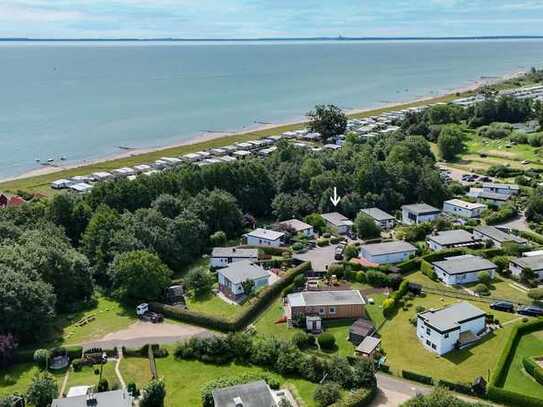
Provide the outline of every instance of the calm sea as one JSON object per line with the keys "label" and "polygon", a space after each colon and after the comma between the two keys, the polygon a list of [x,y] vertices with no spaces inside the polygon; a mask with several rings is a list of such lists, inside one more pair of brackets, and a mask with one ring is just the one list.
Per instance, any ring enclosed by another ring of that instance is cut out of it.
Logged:
{"label": "calm sea", "polygon": [[223,131],[250,128],[257,122],[278,122],[301,118],[316,103],[334,103],[346,109],[377,106],[391,102],[432,95],[469,84],[483,77],[499,76],[543,64],[543,40],[492,40],[488,41],[429,41],[200,43],[0,43],[0,177],[14,176],[38,167],[35,160],[64,157],[73,163],[116,154],[119,146],[140,147],[162,146],[185,140],[206,131]]}

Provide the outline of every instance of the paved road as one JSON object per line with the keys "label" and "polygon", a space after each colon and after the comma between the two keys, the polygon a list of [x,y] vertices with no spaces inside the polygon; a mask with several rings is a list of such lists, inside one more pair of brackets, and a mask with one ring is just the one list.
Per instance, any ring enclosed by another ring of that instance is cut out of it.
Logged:
{"label": "paved road", "polygon": [[379,392],[375,400],[372,402],[371,407],[396,407],[419,394],[427,394],[432,391],[432,387],[426,386],[408,381],[397,377],[381,373],[376,373]]}
{"label": "paved road", "polygon": [[312,265],[313,271],[326,271],[329,265],[333,263],[338,262],[334,259],[335,251],[337,245],[331,245],[323,247],[318,247],[311,249],[304,253],[295,255],[294,258],[298,259],[302,261],[310,261]]}

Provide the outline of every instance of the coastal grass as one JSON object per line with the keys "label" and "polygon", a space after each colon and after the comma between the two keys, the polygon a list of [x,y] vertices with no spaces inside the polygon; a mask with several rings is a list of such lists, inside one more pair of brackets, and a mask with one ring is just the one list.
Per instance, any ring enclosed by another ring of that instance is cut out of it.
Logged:
{"label": "coastal grass", "polygon": [[[391,368],[392,374],[401,375],[402,370],[412,371],[432,377],[436,380],[443,379],[454,382],[471,383],[476,378],[480,376],[487,378],[490,370],[494,367],[496,355],[501,351],[513,326],[522,322],[518,321],[510,323],[488,335],[480,342],[467,349],[453,351],[441,357],[425,349],[416,335],[416,328],[408,320],[416,315],[416,306],[422,306],[427,309],[438,308],[458,302],[456,299],[428,294],[424,297],[416,297],[410,304],[406,310],[400,308],[395,316],[386,322],[380,331],[382,346],[387,356],[387,363]],[[487,304],[473,301],[474,305],[486,312],[492,313],[503,322],[518,318],[513,315],[491,310]]]}
{"label": "coastal grass", "polygon": [[541,335],[543,331],[538,332],[522,336],[515,351],[514,357],[509,367],[504,385],[504,389],[519,393],[524,394],[543,399],[543,386],[536,381],[533,377],[524,370],[522,361],[525,357],[536,356],[540,356],[543,352],[543,338]]}
{"label": "coastal grass", "polygon": [[199,361],[177,360],[173,357],[173,346],[169,356],[165,358],[156,359],[158,375],[165,379],[167,393],[165,404],[170,407],[196,406],[201,404],[201,388],[209,382],[218,378],[236,376],[247,374],[265,374],[275,378],[281,383],[281,387],[293,387],[296,393],[302,400],[305,407],[312,407],[316,406],[313,400],[313,393],[317,385],[302,379],[282,376],[257,366],[242,365],[235,363],[221,365],[207,364]]}
{"label": "coastal grass", "polygon": [[[158,159],[165,156],[178,156],[212,148],[220,147],[231,144],[280,134],[286,131],[298,130],[306,126],[307,122],[291,123],[253,131],[219,137],[209,140],[197,142],[179,146],[166,148],[139,154],[135,151],[133,155],[127,157],[98,162],[86,165],[84,164],[75,168],[65,168],[59,167],[59,171],[52,172],[47,174],[25,177],[0,183],[0,191],[14,193],[19,190],[50,195],[56,192],[49,187],[52,181],[63,178],[68,178],[78,175],[87,175],[99,171],[109,171],[117,168],[153,162]],[[366,111],[349,115],[352,118],[362,118],[387,112],[434,103],[450,102],[456,98],[472,95],[473,91],[468,92],[456,93],[404,103]]]}

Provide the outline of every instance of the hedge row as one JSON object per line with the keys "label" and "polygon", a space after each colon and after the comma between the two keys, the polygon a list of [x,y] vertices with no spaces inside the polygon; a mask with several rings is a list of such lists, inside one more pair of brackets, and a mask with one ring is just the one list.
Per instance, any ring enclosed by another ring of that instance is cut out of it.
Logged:
{"label": "hedge row", "polygon": [[471,385],[467,384],[450,382],[442,379],[440,379],[437,384],[438,386],[447,388],[448,389],[455,392],[462,393],[469,395],[473,394],[472,390]]}
{"label": "hedge row", "polygon": [[543,235],[540,234],[532,231],[519,231],[519,235],[524,238],[530,240],[539,244],[543,244]]}
{"label": "hedge row", "polygon": [[377,394],[377,387],[370,388],[361,388],[350,394],[344,399],[346,400],[341,400],[331,405],[330,407],[365,407],[370,405]]}
{"label": "hedge row", "polygon": [[436,274],[433,267],[429,262],[425,260],[421,260],[420,267],[422,273],[428,277],[433,280],[436,280],[437,278]]}
{"label": "hedge row", "polygon": [[400,273],[405,274],[418,270],[420,267],[420,259],[415,257],[415,258],[410,259],[401,263],[397,265],[397,268],[402,272]]}
{"label": "hedge row", "polygon": [[509,365],[512,361],[519,341],[522,335],[530,333],[538,330],[543,329],[543,319],[537,319],[517,326],[513,328],[510,334],[499,358],[498,359],[490,381],[490,385],[496,387],[502,387],[505,381]]}
{"label": "hedge row", "polygon": [[487,398],[495,402],[508,405],[515,407],[521,406],[524,407],[543,407],[543,399],[536,398],[531,396],[506,390],[492,385],[488,387]]}
{"label": "hedge row", "polygon": [[192,324],[224,332],[230,332],[242,330],[248,325],[281,294],[282,291],[291,284],[296,276],[301,274],[310,268],[310,262],[305,262],[300,265],[288,271],[285,276],[271,285],[261,290],[257,295],[256,301],[244,311],[235,320],[226,320],[210,315],[198,313],[187,309],[179,309],[168,305],[156,303],[152,303],[151,307],[153,311],[161,313],[168,317]]}
{"label": "hedge row", "polygon": [[402,370],[402,377],[406,379],[418,382],[429,385],[433,385],[433,378],[429,376],[427,376],[413,372],[410,371]]}
{"label": "hedge row", "polygon": [[522,362],[524,369],[539,383],[543,385],[543,369],[534,357],[525,357]]}
{"label": "hedge row", "polygon": [[281,256],[285,252],[290,252],[290,249],[285,247],[280,247],[258,246],[254,246],[246,245],[240,247],[244,248],[248,248],[257,249],[262,252],[269,255],[276,256]]}
{"label": "hedge row", "polygon": [[[76,345],[71,346],[67,346],[58,348],[52,348],[48,351],[53,352],[54,350],[63,349],[66,351],[70,359],[71,360],[78,359],[82,357],[83,350],[82,346]],[[28,349],[24,350],[18,350],[15,355],[15,363],[30,363],[34,361],[33,357],[35,350],[33,349]]]}

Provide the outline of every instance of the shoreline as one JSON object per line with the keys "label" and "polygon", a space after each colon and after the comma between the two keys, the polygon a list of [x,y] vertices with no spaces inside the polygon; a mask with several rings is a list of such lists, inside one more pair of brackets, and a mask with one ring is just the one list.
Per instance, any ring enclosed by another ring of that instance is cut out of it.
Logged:
{"label": "shoreline", "polygon": [[[252,134],[256,138],[283,132],[287,128],[304,126],[307,122],[298,120],[288,120],[284,122],[258,125],[250,129],[245,130],[215,133],[206,133],[193,136],[179,142],[157,147],[146,147],[130,149],[94,159],[85,160],[71,164],[63,165],[43,165],[39,168],[33,169],[14,177],[0,178],[0,185],[42,177],[64,172],[81,170],[90,167],[103,165],[110,168],[109,164],[125,160],[135,160],[139,163],[147,163],[157,158],[150,159],[149,155],[155,155],[177,149],[193,147],[197,147],[202,144],[214,142],[222,142],[217,145],[226,145],[236,142],[235,138],[242,138]],[[379,106],[352,109],[344,111],[350,119],[360,116],[366,116],[396,109],[401,109],[415,105],[427,103],[436,103],[448,98],[453,99],[474,91],[485,85],[495,84],[524,75],[527,71],[515,71],[499,77],[486,79],[482,77],[468,85],[456,88],[436,91],[431,95],[417,97],[408,100],[386,103]],[[117,168],[124,165],[120,162]],[[197,151],[198,147],[192,150]]]}

